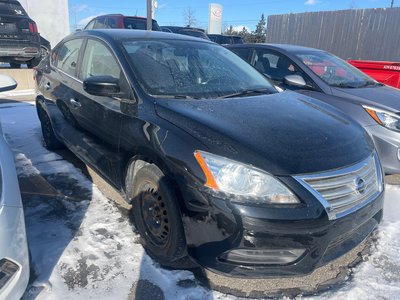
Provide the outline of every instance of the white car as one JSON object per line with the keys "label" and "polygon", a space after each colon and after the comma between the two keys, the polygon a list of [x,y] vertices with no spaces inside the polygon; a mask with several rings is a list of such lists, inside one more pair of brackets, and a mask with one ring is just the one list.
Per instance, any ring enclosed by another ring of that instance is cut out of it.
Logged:
{"label": "white car", "polygon": [[[4,138],[0,122],[0,226],[0,300],[6,300],[20,299],[25,291],[29,280],[29,256],[25,228],[24,215],[21,198],[14,161],[14,157],[7,144]],[[16,87],[16,83],[11,77],[0,74],[0,92],[12,89]]]}

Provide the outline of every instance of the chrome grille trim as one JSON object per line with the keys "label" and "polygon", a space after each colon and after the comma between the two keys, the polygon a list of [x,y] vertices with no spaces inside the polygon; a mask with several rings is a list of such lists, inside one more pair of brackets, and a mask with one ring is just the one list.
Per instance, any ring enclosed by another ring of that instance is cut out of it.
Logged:
{"label": "chrome grille trim", "polygon": [[383,176],[381,167],[378,156],[374,153],[366,159],[351,166],[340,169],[314,174],[308,174],[292,176],[319,200],[324,207],[330,220],[339,218],[349,214],[355,211],[373,201],[383,190]]}

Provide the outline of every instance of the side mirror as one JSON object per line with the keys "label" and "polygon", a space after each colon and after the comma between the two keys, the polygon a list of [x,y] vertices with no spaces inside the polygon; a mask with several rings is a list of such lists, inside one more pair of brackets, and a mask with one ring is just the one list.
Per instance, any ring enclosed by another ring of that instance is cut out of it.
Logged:
{"label": "side mirror", "polygon": [[7,75],[1,74],[0,75],[0,92],[3,92],[15,89],[17,86],[17,82],[11,77]]}
{"label": "side mirror", "polygon": [[99,96],[110,97],[117,96],[120,92],[119,80],[111,76],[93,76],[86,79],[83,83],[83,88],[87,93],[92,95]]}
{"label": "side mirror", "polygon": [[299,87],[306,87],[307,85],[304,79],[301,75],[288,75],[284,77],[284,83],[288,85]]}

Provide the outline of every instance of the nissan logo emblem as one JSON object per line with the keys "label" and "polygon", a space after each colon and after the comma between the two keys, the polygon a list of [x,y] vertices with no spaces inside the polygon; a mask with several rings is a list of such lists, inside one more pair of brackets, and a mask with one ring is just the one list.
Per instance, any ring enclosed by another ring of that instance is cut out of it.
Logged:
{"label": "nissan logo emblem", "polygon": [[366,189],[366,185],[364,180],[362,178],[358,177],[357,179],[356,177],[355,184],[355,189],[358,193],[362,194],[365,190]]}

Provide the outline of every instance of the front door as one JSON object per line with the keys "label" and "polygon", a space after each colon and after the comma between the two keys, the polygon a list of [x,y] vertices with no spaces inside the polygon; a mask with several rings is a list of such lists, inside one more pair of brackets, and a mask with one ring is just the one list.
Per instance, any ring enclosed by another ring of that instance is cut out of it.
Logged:
{"label": "front door", "polygon": [[[119,173],[120,156],[118,151],[121,125],[121,106],[127,98],[130,98],[130,90],[128,86],[126,78],[116,58],[113,53],[102,41],[95,39],[88,39],[82,58],[78,76],[82,83],[76,85],[74,89],[75,90],[74,101],[79,102],[81,112],[90,125],[86,128],[88,132],[86,139],[90,158],[94,166],[113,183],[120,182]],[[119,79],[119,83],[121,90],[120,97],[107,97],[90,95],[83,89],[83,82],[90,77],[95,76],[104,76],[106,75]]]}

